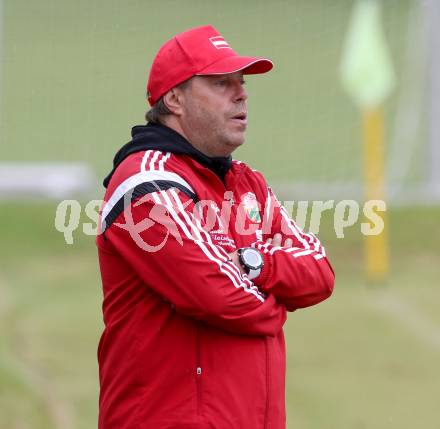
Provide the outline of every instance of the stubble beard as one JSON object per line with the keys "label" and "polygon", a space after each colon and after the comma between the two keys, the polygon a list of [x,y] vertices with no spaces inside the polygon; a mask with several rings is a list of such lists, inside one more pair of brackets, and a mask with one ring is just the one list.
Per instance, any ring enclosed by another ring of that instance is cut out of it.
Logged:
{"label": "stubble beard", "polygon": [[236,149],[243,144],[245,139],[244,133],[234,132],[229,130],[225,119],[222,120],[219,116],[211,112],[198,105],[192,107],[186,119],[187,133],[190,139],[190,143],[203,153],[211,157],[228,156]]}

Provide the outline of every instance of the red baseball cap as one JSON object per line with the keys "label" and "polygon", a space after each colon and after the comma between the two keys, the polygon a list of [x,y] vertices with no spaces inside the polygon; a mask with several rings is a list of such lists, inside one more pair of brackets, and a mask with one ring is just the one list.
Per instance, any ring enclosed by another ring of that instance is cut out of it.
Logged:
{"label": "red baseball cap", "polygon": [[207,25],[188,30],[177,35],[163,45],[158,52],[151,67],[147,88],[148,102],[153,105],[167,92],[175,86],[196,75],[207,75],[226,74],[241,71],[245,74],[256,74],[265,73],[271,70],[273,66],[272,61],[265,58],[241,56],[236,53],[214,27]]}

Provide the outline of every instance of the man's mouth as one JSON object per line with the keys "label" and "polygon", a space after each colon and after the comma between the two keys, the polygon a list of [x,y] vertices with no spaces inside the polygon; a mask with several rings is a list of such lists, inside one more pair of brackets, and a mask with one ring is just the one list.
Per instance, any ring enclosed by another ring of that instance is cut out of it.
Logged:
{"label": "man's mouth", "polygon": [[232,117],[231,119],[240,123],[240,124],[247,125],[247,113],[245,112],[241,112],[233,116]]}

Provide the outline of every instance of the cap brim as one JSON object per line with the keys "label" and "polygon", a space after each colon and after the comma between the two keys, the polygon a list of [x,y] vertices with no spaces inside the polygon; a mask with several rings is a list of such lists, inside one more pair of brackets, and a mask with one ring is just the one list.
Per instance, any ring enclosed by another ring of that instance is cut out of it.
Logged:
{"label": "cap brim", "polygon": [[211,75],[235,73],[241,71],[245,74],[260,74],[268,72],[273,68],[273,64],[271,60],[263,58],[236,56],[231,56],[229,57],[223,58],[195,74],[198,75]]}

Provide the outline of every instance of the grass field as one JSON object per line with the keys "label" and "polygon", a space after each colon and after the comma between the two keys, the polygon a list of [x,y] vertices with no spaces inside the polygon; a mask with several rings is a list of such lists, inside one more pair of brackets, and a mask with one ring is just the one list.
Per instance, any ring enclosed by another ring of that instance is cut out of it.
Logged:
{"label": "grass field", "polygon": [[[344,239],[336,239],[329,218],[323,219],[321,236],[336,270],[337,279],[334,297],[320,306],[291,314],[286,326],[288,353],[287,400],[288,428],[315,429],[435,429],[439,428],[438,399],[440,395],[440,375],[438,368],[440,353],[440,319],[438,311],[440,271],[438,253],[440,209],[402,209],[391,211],[392,271],[388,284],[381,286],[368,286],[362,278],[362,238],[354,226]],[[102,326],[100,310],[101,299],[100,282],[93,238],[76,232],[72,246],[65,245],[63,235],[54,229],[55,205],[2,204],[0,208],[2,245],[0,249],[0,429],[84,429],[96,426],[97,404],[97,380],[96,347]]]}

